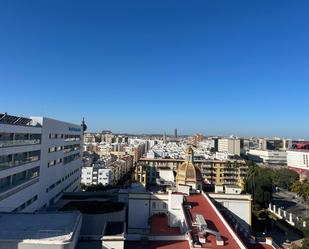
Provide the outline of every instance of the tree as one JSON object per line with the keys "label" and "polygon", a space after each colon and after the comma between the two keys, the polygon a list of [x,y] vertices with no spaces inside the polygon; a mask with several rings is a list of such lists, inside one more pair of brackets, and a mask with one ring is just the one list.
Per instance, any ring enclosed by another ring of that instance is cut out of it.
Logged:
{"label": "tree", "polygon": [[302,197],[305,202],[307,202],[309,199],[309,184],[308,180],[306,180],[302,182],[298,181],[294,182],[291,187],[291,190],[297,194],[298,196]]}
{"label": "tree", "polygon": [[302,184],[300,181],[296,181],[292,184],[291,189],[291,191],[299,195],[300,195]]}
{"label": "tree", "polygon": [[309,198],[309,183],[308,181],[304,181],[301,186],[300,192],[300,196],[305,200],[303,201],[307,201]]}
{"label": "tree", "polygon": [[291,190],[293,183],[299,180],[299,176],[297,173],[286,168],[281,168],[283,169],[275,170],[273,172],[273,177],[272,175],[274,185],[284,189]]}
{"label": "tree", "polygon": [[308,249],[309,247],[309,236],[307,236],[303,239],[302,243],[302,247],[300,248],[304,249]]}
{"label": "tree", "polygon": [[263,208],[267,207],[270,202],[271,202],[273,185],[272,182],[272,171],[268,169],[258,167],[258,166],[254,165],[249,168],[247,176],[245,180],[245,191],[253,195],[253,204],[259,206],[257,207]]}

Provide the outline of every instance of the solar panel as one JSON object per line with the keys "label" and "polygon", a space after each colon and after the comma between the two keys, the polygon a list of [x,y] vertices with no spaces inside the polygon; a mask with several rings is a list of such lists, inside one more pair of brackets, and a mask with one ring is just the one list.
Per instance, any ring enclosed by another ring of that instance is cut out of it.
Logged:
{"label": "solar panel", "polygon": [[0,123],[12,124],[21,125],[26,125],[30,123],[31,121],[32,120],[28,118],[15,116],[9,115],[5,113],[6,114],[0,114]]}

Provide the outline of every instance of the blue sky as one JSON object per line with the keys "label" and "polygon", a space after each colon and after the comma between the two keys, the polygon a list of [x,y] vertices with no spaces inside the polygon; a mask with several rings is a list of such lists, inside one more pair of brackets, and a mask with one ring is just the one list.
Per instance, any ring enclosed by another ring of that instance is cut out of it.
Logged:
{"label": "blue sky", "polygon": [[309,138],[308,122],[309,66],[309,1],[261,0],[256,1],[220,0],[183,1],[179,0],[119,1],[40,1],[13,1],[0,1],[0,84],[1,88],[0,111],[22,116],[41,115],[78,123],[84,115],[91,131],[107,129],[117,132],[172,132],[176,126],[180,134],[201,132],[207,135],[221,135],[230,134],[243,135],[300,137]]}

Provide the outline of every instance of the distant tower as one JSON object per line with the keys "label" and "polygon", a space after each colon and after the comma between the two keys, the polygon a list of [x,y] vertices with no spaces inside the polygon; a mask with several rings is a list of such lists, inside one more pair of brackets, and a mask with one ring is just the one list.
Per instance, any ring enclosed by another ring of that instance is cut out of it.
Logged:
{"label": "distant tower", "polygon": [[164,132],[163,141],[164,144],[167,144],[167,139],[166,132]]}
{"label": "distant tower", "polygon": [[87,126],[85,122],[84,117],[83,118],[81,125],[83,132],[84,134],[87,129]]}
{"label": "distant tower", "polygon": [[174,131],[174,136],[176,140],[177,138],[177,128],[175,128]]}

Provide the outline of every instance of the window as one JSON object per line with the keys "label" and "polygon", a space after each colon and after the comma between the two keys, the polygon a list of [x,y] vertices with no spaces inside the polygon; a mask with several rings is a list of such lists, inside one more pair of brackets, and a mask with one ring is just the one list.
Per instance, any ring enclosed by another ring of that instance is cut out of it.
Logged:
{"label": "window", "polygon": [[54,147],[50,147],[48,151],[49,153],[57,151],[56,150],[56,148]]}
{"label": "window", "polygon": [[8,187],[9,185],[10,187],[10,176],[6,176],[8,177],[2,178],[0,180],[0,189],[4,189]]}
{"label": "window", "polygon": [[152,208],[155,209],[156,207],[156,202],[152,202]]}
{"label": "window", "polygon": [[80,153],[77,153],[66,157],[64,157],[63,162],[65,164],[69,163],[79,158],[80,158]]}
{"label": "window", "polygon": [[167,205],[164,201],[163,204],[163,209],[167,209]]}
{"label": "window", "polygon": [[3,178],[0,178],[0,192],[3,191],[5,191],[11,188],[15,187],[24,183],[30,180],[39,176],[39,167],[35,167],[28,170],[23,171]]}

